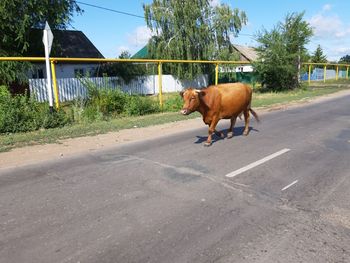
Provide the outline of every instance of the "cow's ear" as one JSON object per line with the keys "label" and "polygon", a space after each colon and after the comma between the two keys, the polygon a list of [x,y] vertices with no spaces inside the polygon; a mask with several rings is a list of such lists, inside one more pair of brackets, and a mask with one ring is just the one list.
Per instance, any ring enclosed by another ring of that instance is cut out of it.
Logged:
{"label": "cow's ear", "polygon": [[199,89],[195,90],[199,97],[200,98],[204,96],[205,96],[205,92],[201,90],[197,90]]}
{"label": "cow's ear", "polygon": [[183,98],[184,91],[180,91],[179,95]]}

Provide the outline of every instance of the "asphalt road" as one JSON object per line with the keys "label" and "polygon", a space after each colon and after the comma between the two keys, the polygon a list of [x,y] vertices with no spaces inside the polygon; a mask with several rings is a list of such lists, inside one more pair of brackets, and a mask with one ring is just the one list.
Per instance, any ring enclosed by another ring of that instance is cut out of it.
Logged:
{"label": "asphalt road", "polygon": [[[350,262],[350,95],[326,102],[263,115],[261,125],[252,120],[252,130],[248,137],[242,136],[244,122],[238,121],[234,139],[216,140],[210,148],[202,147],[208,131],[206,127],[175,135],[114,148],[107,151],[91,153],[67,160],[48,162],[16,169],[0,170],[0,262],[216,262]],[[267,161],[233,177],[225,176],[260,160]],[[289,149],[274,158],[265,158],[284,149]],[[228,128],[227,123],[222,122],[221,129]]]}

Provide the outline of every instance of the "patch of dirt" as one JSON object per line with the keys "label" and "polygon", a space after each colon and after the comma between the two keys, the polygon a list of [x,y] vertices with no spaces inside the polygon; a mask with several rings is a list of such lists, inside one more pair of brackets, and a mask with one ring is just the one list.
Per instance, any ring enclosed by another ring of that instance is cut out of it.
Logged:
{"label": "patch of dirt", "polygon": [[321,214],[321,218],[326,221],[327,221],[333,225],[336,226],[341,226],[350,229],[350,212],[349,210],[337,207],[333,207],[332,211],[331,211],[327,213]]}
{"label": "patch of dirt", "polygon": [[[58,143],[41,145],[29,146],[10,150],[12,151],[0,153],[0,169],[3,169],[37,163],[43,161],[65,158],[91,151],[96,151],[116,146],[122,144],[169,135],[184,131],[205,127],[201,118],[186,120],[148,127],[128,129],[95,136],[82,137],[62,140]],[[296,107],[300,107],[306,104],[315,103],[320,103],[335,98],[350,94],[350,90],[344,90],[333,94],[306,100],[280,105],[276,105],[269,107],[256,109],[257,113],[263,115],[271,111],[284,110]]]}

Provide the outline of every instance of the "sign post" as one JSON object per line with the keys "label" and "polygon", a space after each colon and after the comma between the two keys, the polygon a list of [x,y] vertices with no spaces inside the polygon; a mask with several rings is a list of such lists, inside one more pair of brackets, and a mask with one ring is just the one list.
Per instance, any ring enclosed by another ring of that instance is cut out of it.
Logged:
{"label": "sign post", "polygon": [[43,41],[45,49],[46,72],[47,82],[47,88],[49,103],[51,113],[53,110],[53,99],[52,92],[51,77],[50,64],[49,59],[49,55],[51,50],[53,39],[53,35],[51,30],[47,22],[43,31]]}

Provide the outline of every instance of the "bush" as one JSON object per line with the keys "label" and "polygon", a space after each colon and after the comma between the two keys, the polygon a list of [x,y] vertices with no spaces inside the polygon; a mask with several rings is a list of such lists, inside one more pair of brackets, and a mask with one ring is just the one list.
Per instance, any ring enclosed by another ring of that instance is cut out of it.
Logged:
{"label": "bush", "polygon": [[17,95],[13,97],[9,94],[8,88],[4,86],[0,86],[0,133],[5,133],[24,132],[37,130],[43,128],[54,128],[63,126],[71,122],[64,111],[53,111],[51,114],[48,104],[40,103],[25,95]]}
{"label": "bush", "polygon": [[128,115],[144,115],[153,113],[160,112],[160,108],[157,102],[148,97],[141,96],[137,95],[133,96],[134,95],[129,95],[127,99],[127,101],[125,111]]}
{"label": "bush", "polygon": [[87,107],[93,108],[101,113],[105,116],[109,116],[111,114],[120,114],[124,111],[126,100],[127,95],[123,93],[120,89],[111,89],[107,87],[100,89],[93,83],[85,83],[87,88],[88,94],[86,104]]}
{"label": "bush", "polygon": [[179,111],[182,107],[183,105],[183,101],[181,97],[177,92],[176,94],[172,94],[168,99],[166,99],[163,106],[163,110],[166,111],[175,112]]}

